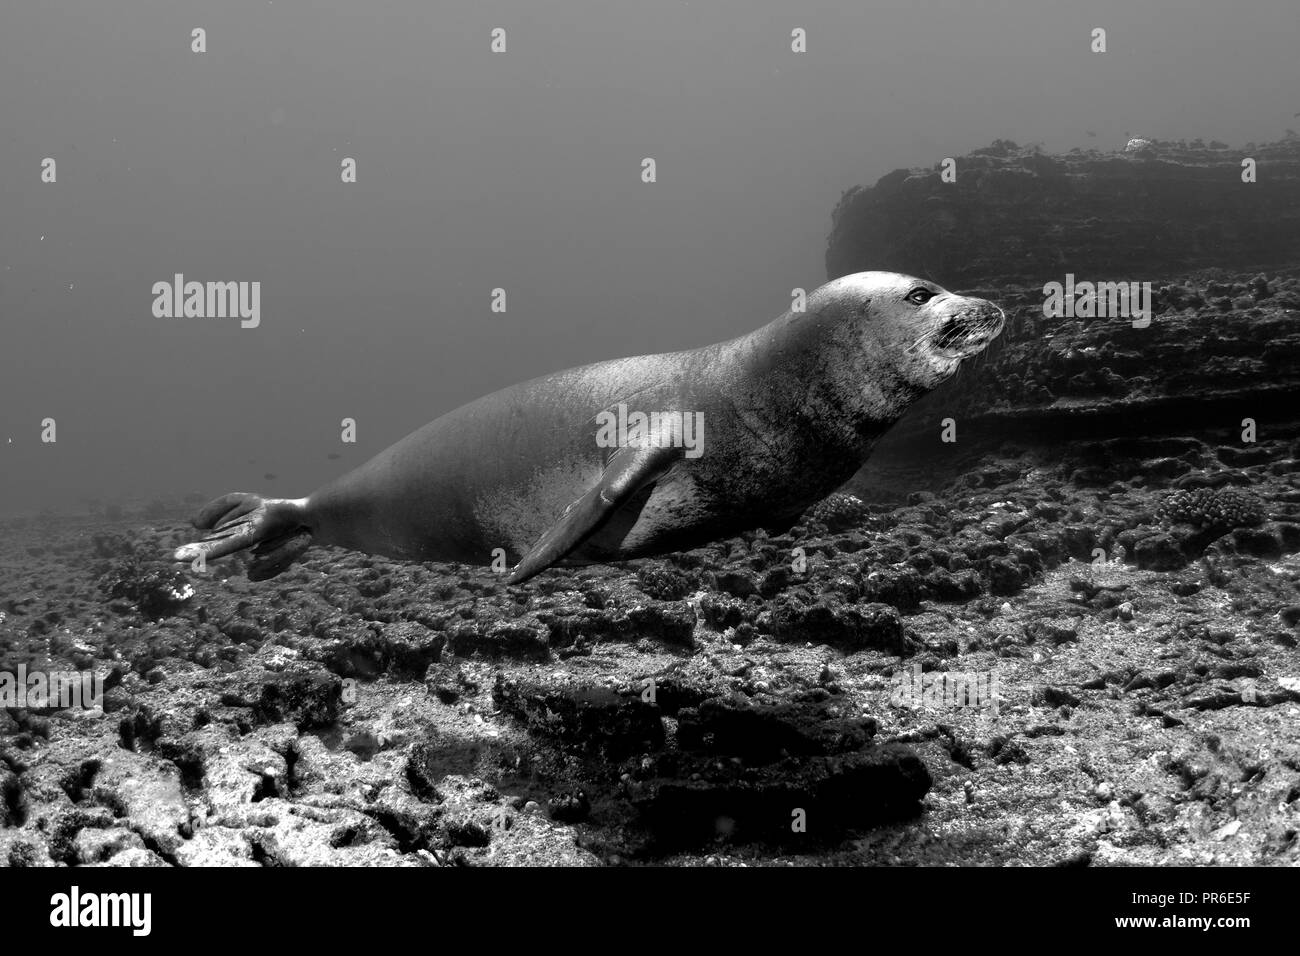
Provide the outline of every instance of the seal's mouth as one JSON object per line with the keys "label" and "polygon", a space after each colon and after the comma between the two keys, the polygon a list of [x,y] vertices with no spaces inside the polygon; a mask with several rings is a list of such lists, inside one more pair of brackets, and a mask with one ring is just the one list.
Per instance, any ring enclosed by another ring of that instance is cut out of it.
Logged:
{"label": "seal's mouth", "polygon": [[1005,322],[1005,316],[1001,309],[989,303],[979,307],[966,309],[946,317],[924,341],[929,349],[945,358],[960,360],[982,351],[1002,330]]}

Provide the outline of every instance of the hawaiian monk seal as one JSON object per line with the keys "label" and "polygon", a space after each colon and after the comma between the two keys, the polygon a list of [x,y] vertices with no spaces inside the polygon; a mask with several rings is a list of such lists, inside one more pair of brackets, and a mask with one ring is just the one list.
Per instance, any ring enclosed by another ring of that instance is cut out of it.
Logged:
{"label": "hawaiian monk seal", "polygon": [[917,399],[951,376],[964,359],[979,352],[1003,329],[1004,312],[988,301],[953,294],[927,281],[893,273],[865,272],[834,280],[808,295],[805,312],[789,312],[750,334],[698,349],[612,360],[547,375],[490,394],[442,416],[306,498],[278,499],[237,492],[214,500],[194,520],[209,536],[174,551],[175,560],[213,559],[255,547],[249,577],[259,581],[282,572],[313,541],[409,560],[490,563],[499,548],[516,563],[506,581],[523,581],[556,564],[585,564],[629,559],[687,549],[758,527],[786,529],[809,507],[851,478],[878,439]]}

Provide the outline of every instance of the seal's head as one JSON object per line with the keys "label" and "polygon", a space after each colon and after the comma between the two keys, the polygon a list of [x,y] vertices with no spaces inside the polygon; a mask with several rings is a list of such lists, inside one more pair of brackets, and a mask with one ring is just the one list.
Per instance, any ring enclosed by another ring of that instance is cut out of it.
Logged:
{"label": "seal's head", "polygon": [[904,389],[918,394],[929,391],[955,373],[962,361],[982,351],[1002,330],[1006,318],[1001,308],[986,300],[954,294],[930,281],[892,272],[865,272],[846,276],[823,287],[845,306],[862,353],[876,359],[873,378],[878,379],[882,370],[890,371]]}
{"label": "seal's head", "polygon": [[[956,295],[929,281],[893,272],[862,272],[835,279],[809,294],[804,312],[791,311],[746,340],[759,346],[750,350],[752,367],[749,378],[758,384],[750,401],[767,402],[763,395],[798,396],[800,408],[818,408],[818,440],[837,444],[853,454],[862,453],[862,441],[872,440],[901,417],[911,404],[951,377],[966,359],[982,351],[1001,332],[1006,318],[1000,308],[986,300]],[[827,423],[838,429],[838,438],[827,434]],[[773,413],[790,414],[784,405]]]}

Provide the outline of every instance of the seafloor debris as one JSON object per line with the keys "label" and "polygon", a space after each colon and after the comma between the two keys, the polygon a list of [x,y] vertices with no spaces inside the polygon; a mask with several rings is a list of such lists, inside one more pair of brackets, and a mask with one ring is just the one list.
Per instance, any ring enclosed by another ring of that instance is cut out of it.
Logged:
{"label": "seafloor debris", "polygon": [[183,571],[165,566],[151,566],[135,556],[119,559],[100,579],[99,587],[109,599],[124,599],[134,602],[145,615],[154,618],[176,613],[195,593]]}

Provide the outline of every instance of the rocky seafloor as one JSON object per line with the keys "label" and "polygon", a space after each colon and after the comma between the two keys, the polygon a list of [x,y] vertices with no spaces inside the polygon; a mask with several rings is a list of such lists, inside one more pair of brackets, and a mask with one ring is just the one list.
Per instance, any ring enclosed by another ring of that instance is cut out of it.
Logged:
{"label": "rocky seafloor", "polygon": [[[277,580],[250,584],[235,557],[200,573],[168,567],[158,557],[189,534],[184,523],[87,520],[9,522],[0,553],[0,658],[6,671],[92,669],[105,678],[102,709],[0,711],[0,861],[25,866],[660,864],[1297,864],[1300,823],[1300,442],[1263,438],[1246,454],[1226,438],[1165,438],[1104,476],[1108,442],[1066,457],[1041,448],[1004,446],[941,486],[894,506],[835,495],[780,538],[758,534],[660,560],[554,571],[514,588],[485,568],[406,564],[321,547]],[[924,673],[997,674],[998,709],[898,699],[893,679],[919,665]]]}

